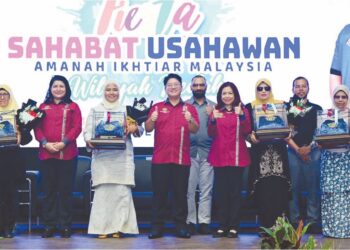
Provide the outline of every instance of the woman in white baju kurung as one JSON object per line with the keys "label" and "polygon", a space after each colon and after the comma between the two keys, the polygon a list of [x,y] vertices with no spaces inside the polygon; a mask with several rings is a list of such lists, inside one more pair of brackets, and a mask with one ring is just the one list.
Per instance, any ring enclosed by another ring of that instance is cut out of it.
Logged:
{"label": "woman in white baju kurung", "polygon": [[141,126],[133,125],[127,125],[127,135],[126,150],[106,149],[94,149],[94,147],[90,142],[92,135],[93,111],[114,112],[126,112],[126,107],[119,104],[119,86],[114,82],[109,82],[105,85],[104,92],[104,98],[102,103],[91,109],[86,124],[84,132],[84,138],[89,148],[92,148],[92,162],[91,167],[92,181],[92,185],[95,190],[93,203],[91,211],[88,229],[88,234],[98,234],[100,238],[107,238],[111,233],[113,237],[120,238],[120,233],[127,234],[139,234],[137,223],[136,214],[133,201],[131,188],[135,186],[134,174],[135,168],[134,162],[133,147],[130,135],[140,136],[144,130]]}

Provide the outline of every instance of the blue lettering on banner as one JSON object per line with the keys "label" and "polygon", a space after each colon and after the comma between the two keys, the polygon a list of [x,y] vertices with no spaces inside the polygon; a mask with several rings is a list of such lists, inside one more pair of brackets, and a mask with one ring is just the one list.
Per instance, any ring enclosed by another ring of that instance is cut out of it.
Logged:
{"label": "blue lettering on banner", "polygon": [[147,37],[146,55],[150,58],[155,59],[167,58],[172,59],[188,58],[201,59],[256,59],[267,59],[272,58],[279,59],[300,58],[300,37],[295,37],[291,38],[285,37],[281,38],[273,37],[268,37],[264,39],[256,36],[254,40],[250,38],[246,37],[239,38],[235,37],[191,37]]}

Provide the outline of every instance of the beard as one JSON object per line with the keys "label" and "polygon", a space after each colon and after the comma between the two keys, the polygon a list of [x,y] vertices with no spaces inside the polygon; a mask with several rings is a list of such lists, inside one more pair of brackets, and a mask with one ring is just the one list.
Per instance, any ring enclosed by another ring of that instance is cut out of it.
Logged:
{"label": "beard", "polygon": [[195,91],[192,91],[194,97],[200,99],[200,98],[204,98],[206,93],[206,90],[199,90]]}

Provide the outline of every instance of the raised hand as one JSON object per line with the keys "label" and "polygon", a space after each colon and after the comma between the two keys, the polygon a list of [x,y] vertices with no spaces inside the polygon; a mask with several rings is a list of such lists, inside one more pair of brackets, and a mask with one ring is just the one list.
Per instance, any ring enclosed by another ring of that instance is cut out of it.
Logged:
{"label": "raised hand", "polygon": [[235,114],[239,115],[243,115],[243,113],[241,101],[238,106],[235,107]]}
{"label": "raised hand", "polygon": [[215,108],[215,107],[208,104],[206,106],[206,112],[208,116],[212,113]]}
{"label": "raised hand", "polygon": [[213,118],[215,119],[224,117],[223,116],[223,112],[222,114],[219,110],[215,109],[213,111]]}
{"label": "raised hand", "polygon": [[184,116],[186,120],[186,121],[190,122],[192,119],[192,115],[188,110],[186,105],[184,105],[183,110]]}
{"label": "raised hand", "polygon": [[158,118],[158,106],[156,106],[154,111],[152,112],[151,116],[151,120],[152,122],[156,122]]}

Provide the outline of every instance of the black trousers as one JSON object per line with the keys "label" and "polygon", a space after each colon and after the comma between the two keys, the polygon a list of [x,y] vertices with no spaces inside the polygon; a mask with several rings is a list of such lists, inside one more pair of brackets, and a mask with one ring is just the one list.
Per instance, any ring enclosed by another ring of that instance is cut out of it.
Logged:
{"label": "black trousers", "polygon": [[239,215],[241,195],[241,190],[243,174],[244,168],[240,167],[228,167],[214,167],[214,198],[216,202],[219,224],[219,229],[226,230],[234,229],[238,231],[239,227]]}
{"label": "black trousers", "polygon": [[1,148],[0,151],[0,234],[5,230],[12,231],[15,224],[16,217],[18,210],[18,199],[17,192],[18,184],[22,182],[25,178],[25,171],[24,167],[23,158],[20,153],[19,148]]}
{"label": "black trousers", "polygon": [[174,219],[177,229],[181,229],[185,227],[186,223],[187,213],[187,198],[188,182],[190,167],[181,165],[173,164],[159,164],[155,165],[152,165],[152,175],[153,197],[153,216],[152,223],[154,228],[163,229],[164,224],[166,215],[167,203],[168,195],[172,186],[173,196],[173,203]]}
{"label": "black trousers", "polygon": [[45,227],[52,228],[56,227],[57,225],[61,228],[70,228],[72,220],[72,195],[77,164],[77,158],[70,160],[66,160],[50,159],[42,161],[42,170],[41,168],[43,190],[44,194],[43,215]]}
{"label": "black trousers", "polygon": [[6,185],[1,185],[0,192],[0,233],[1,233],[5,230],[12,231],[13,227],[14,227],[17,208],[17,203],[16,195],[17,193],[16,186],[13,179],[11,181],[6,183]]}

